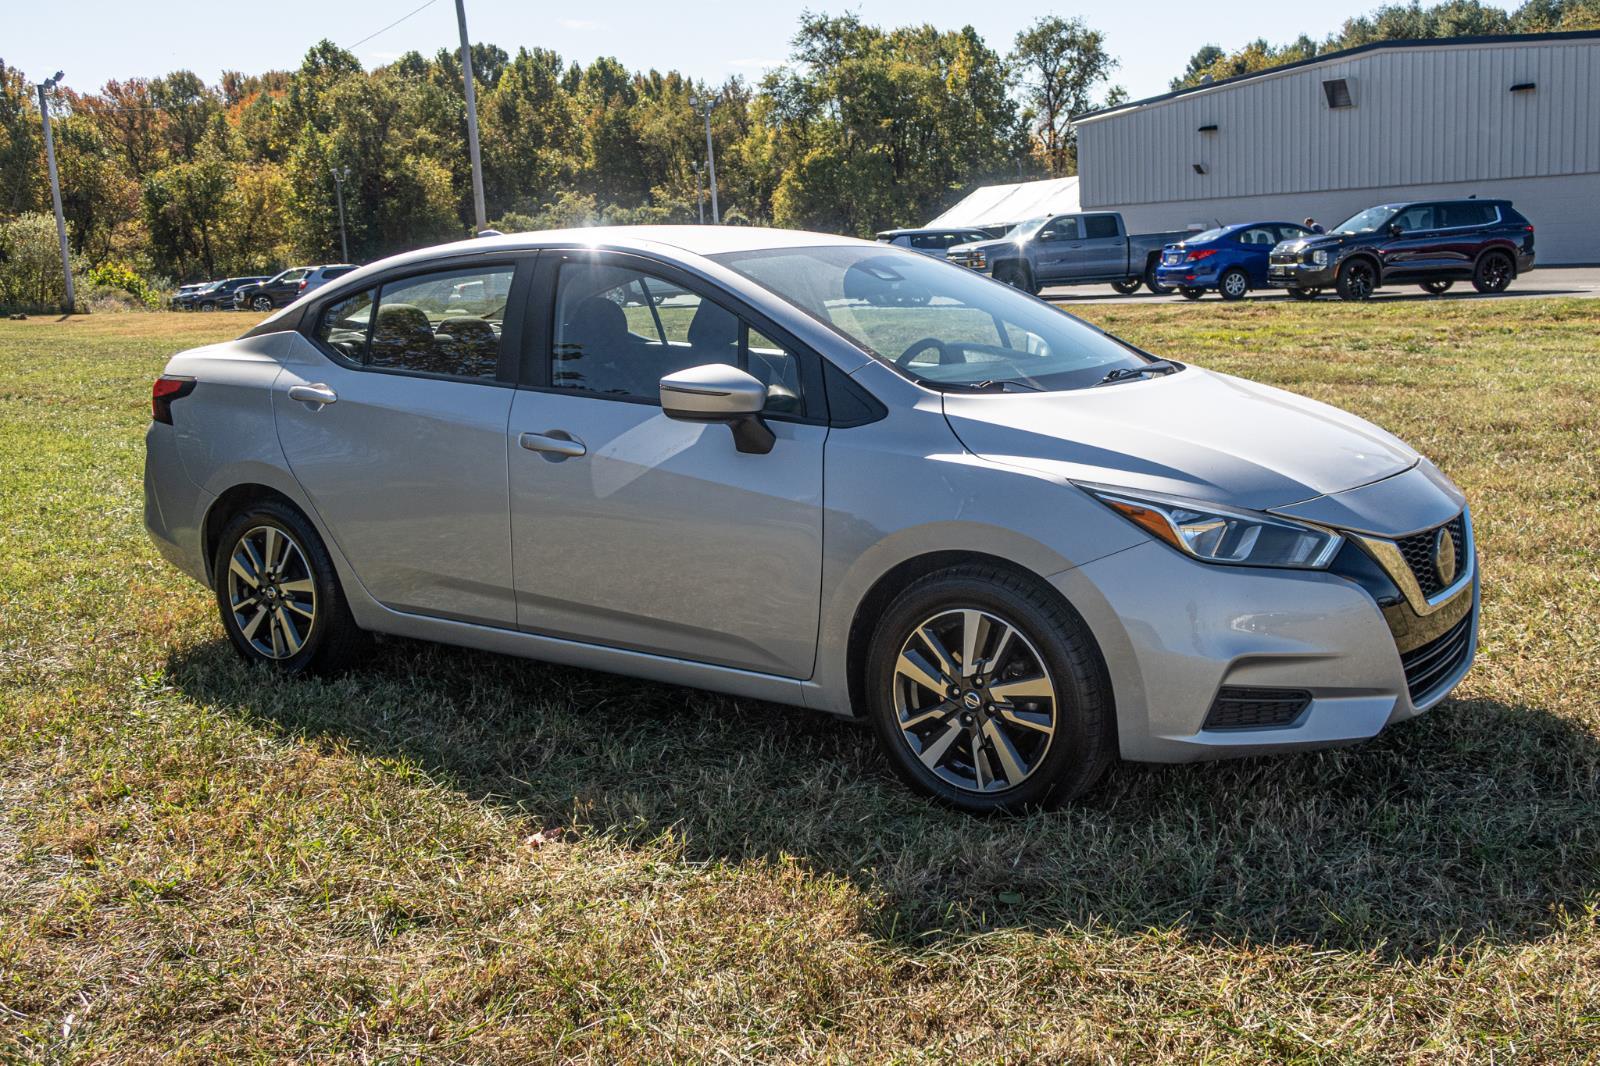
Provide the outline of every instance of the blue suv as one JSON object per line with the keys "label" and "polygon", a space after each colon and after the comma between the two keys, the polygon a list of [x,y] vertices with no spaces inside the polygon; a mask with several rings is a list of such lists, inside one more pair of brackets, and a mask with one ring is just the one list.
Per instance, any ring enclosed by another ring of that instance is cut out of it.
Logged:
{"label": "blue suv", "polygon": [[1281,241],[1300,240],[1313,235],[1305,226],[1286,222],[1251,222],[1207,230],[1184,240],[1164,247],[1157,273],[1158,280],[1164,285],[1176,288],[1188,299],[1199,299],[1207,290],[1214,289],[1226,300],[1241,300],[1250,289],[1268,287],[1269,254]]}

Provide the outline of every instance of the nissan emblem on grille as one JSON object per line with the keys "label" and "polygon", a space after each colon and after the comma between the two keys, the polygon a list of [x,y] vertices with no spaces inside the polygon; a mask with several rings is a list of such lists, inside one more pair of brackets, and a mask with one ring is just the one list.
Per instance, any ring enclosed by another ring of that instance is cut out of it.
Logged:
{"label": "nissan emblem on grille", "polygon": [[1435,537],[1434,556],[1434,565],[1441,585],[1448,586],[1452,583],[1456,575],[1456,547],[1453,535],[1447,526],[1439,529]]}

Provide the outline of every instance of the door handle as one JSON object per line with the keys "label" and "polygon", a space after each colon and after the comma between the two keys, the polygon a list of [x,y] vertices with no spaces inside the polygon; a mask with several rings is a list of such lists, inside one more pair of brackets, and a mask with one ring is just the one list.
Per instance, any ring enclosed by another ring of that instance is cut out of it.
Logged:
{"label": "door handle", "polygon": [[526,432],[519,435],[519,445],[527,450],[541,453],[549,461],[561,461],[567,458],[581,457],[585,455],[587,450],[582,442],[563,430],[550,430],[543,434]]}
{"label": "door handle", "polygon": [[322,406],[334,403],[338,398],[336,393],[326,385],[321,383],[306,385],[294,385],[289,388],[287,394],[290,399]]}

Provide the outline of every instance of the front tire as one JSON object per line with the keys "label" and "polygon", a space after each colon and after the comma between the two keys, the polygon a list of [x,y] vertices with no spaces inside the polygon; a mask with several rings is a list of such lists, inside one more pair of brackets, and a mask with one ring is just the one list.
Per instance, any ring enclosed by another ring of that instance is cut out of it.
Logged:
{"label": "front tire", "polygon": [[1423,290],[1431,295],[1441,295],[1453,287],[1453,281],[1449,280],[1430,280],[1419,283]]}
{"label": "front tire", "polygon": [[1111,283],[1112,288],[1121,295],[1130,295],[1137,291],[1143,283],[1141,278],[1137,277],[1130,277],[1120,281],[1116,281]]}
{"label": "front tire", "polygon": [[1322,290],[1316,287],[1305,288],[1299,287],[1290,287],[1286,290],[1293,299],[1304,301],[1308,301],[1315,300],[1320,294]]}
{"label": "front tire", "polygon": [[1506,290],[1515,274],[1515,267],[1510,258],[1504,252],[1490,251],[1481,256],[1474,271],[1473,284],[1476,291],[1482,294],[1496,294]]}
{"label": "front tire", "polygon": [[1241,299],[1248,293],[1250,286],[1248,275],[1242,270],[1234,268],[1224,272],[1218,282],[1218,291],[1223,299],[1229,301],[1236,301]]}
{"label": "front tire", "polygon": [[223,627],[236,651],[248,662],[264,664],[290,674],[335,671],[349,664],[367,644],[366,635],[354,624],[329,553],[307,518],[283,501],[267,500],[251,505],[228,521],[221,534],[213,564],[215,590]]}
{"label": "front tire", "polygon": [[1346,301],[1365,301],[1371,297],[1378,284],[1377,271],[1370,261],[1359,257],[1345,263],[1338,273],[1337,288],[1339,296]]}
{"label": "front tire", "polygon": [[1178,291],[1186,300],[1195,301],[1201,299],[1204,294],[1204,289],[1195,287],[1180,287]]}
{"label": "front tire", "polygon": [[267,312],[273,310],[273,305],[271,299],[265,296],[257,296],[251,300],[251,306],[255,311],[262,312]]}
{"label": "front tire", "polygon": [[1083,622],[1067,605],[1035,581],[999,567],[974,564],[928,575],[897,596],[878,623],[867,661],[868,713],[884,751],[898,775],[915,790],[956,808],[976,813],[1007,812],[1049,807],[1083,794],[1099,780],[1115,751],[1112,702],[1099,653]]}

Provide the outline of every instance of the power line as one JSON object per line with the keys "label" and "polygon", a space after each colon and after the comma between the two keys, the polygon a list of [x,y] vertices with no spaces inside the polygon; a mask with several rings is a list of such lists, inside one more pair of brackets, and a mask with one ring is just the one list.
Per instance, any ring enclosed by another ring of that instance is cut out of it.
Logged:
{"label": "power line", "polygon": [[423,4],[405,15],[378,30],[346,47],[351,51],[370,40],[384,33],[431,6],[438,0],[427,0]]}

